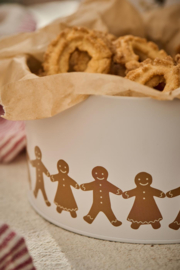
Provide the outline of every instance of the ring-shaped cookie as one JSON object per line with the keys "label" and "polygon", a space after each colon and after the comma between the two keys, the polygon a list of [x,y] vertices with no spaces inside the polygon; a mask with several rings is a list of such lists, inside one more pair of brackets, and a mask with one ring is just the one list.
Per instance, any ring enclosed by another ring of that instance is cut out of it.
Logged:
{"label": "ring-shaped cookie", "polygon": [[[91,58],[88,54],[87,52],[81,51],[79,51],[78,49],[72,53],[69,60],[69,69],[70,73],[72,71],[83,72],[86,70],[88,63],[89,62]],[[112,52],[113,54],[113,46],[112,41],[115,41],[116,37],[113,35],[106,32],[99,31],[93,30],[94,33],[105,42],[105,43]]]}
{"label": "ring-shaped cookie", "polygon": [[148,58],[152,59],[159,58],[161,59],[167,56],[166,52],[163,50],[159,50],[158,46],[154,43],[153,42],[149,42],[145,39],[143,38],[137,37],[130,35],[126,35],[128,36],[123,36],[119,38],[115,41],[113,42],[115,55],[114,56],[114,62],[124,65],[128,71],[136,68],[139,67],[140,62],[141,62]]}
{"label": "ring-shaped cookie", "polygon": [[45,60],[43,65],[46,75],[50,75],[55,74],[69,72],[69,61],[71,54],[77,50],[88,53],[91,58],[87,65],[87,66],[84,72],[95,73],[108,73],[110,68],[111,60],[112,53],[108,47],[102,39],[92,31],[84,28],[79,28],[76,27],[64,30],[49,46],[45,55]]}
{"label": "ring-shaped cookie", "polygon": [[126,78],[141,84],[154,88],[163,92],[167,92],[172,91],[180,87],[180,65],[179,61],[175,66],[173,59],[169,56],[163,59],[153,59],[155,60],[148,59],[141,63],[139,68],[136,69],[131,71],[127,74]]}

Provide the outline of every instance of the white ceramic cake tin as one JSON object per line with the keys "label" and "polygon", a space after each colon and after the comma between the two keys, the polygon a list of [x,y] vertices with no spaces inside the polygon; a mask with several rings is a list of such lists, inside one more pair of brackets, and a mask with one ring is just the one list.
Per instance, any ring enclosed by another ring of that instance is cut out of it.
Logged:
{"label": "white ceramic cake tin", "polygon": [[63,228],[79,234],[101,239],[133,243],[157,244],[174,243],[180,243],[180,101],[159,101],[148,98],[122,97],[92,96],[83,102],[49,119],[26,121],[30,178],[29,201],[39,214],[51,222]]}

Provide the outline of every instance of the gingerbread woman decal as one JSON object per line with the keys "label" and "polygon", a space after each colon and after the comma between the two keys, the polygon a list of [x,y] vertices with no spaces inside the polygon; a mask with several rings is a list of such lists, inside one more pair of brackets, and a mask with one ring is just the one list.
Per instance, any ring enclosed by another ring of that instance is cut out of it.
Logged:
{"label": "gingerbread woman decal", "polygon": [[39,191],[40,189],[41,191],[44,199],[47,206],[50,206],[51,204],[48,199],[46,194],[44,184],[43,173],[47,176],[48,176],[49,178],[50,174],[42,162],[42,154],[40,148],[37,146],[35,146],[35,153],[36,159],[34,160],[29,160],[30,164],[34,167],[36,168],[36,185],[34,191],[34,195],[36,199]]}
{"label": "gingerbread woman decal", "polygon": [[[180,227],[180,210],[175,220],[170,224],[169,225],[170,228],[176,230],[178,230]],[[170,191],[166,193],[166,195],[168,198],[172,198],[180,195],[180,187],[173,190],[170,190]]]}
{"label": "gingerbread woman decal", "polygon": [[80,185],[80,188],[84,191],[88,191],[92,190],[93,192],[93,203],[91,208],[89,212],[86,216],[83,217],[86,222],[90,224],[94,221],[99,212],[103,212],[107,217],[113,226],[119,226],[123,223],[121,221],[117,220],[111,208],[111,206],[109,194],[110,192],[117,195],[121,195],[122,191],[117,187],[107,181],[108,176],[108,172],[104,167],[98,166],[92,169],[92,175],[95,180],[95,181],[88,183]]}
{"label": "gingerbread woman decal", "polygon": [[141,225],[150,224],[153,228],[154,229],[159,229],[161,226],[160,221],[162,220],[162,216],[160,212],[154,199],[154,195],[155,196],[159,198],[163,198],[165,197],[165,193],[159,190],[152,187],[151,188],[152,180],[152,176],[149,174],[145,172],[140,172],[142,173],[138,173],[135,177],[135,183],[137,187],[134,189],[127,191],[123,193],[123,198],[128,199],[134,196],[135,196],[135,199],[134,204],[131,210],[127,219],[128,221],[132,222],[131,227],[131,228],[136,229],[138,229]]}
{"label": "gingerbread woman decal", "polygon": [[58,174],[52,175],[51,174],[50,178],[52,182],[58,181],[58,186],[54,201],[54,202],[57,206],[56,210],[57,210],[58,213],[60,213],[64,210],[65,211],[69,211],[71,216],[74,218],[78,217],[77,216],[76,212],[78,209],[77,205],[72,192],[71,187],[72,186],[77,189],[79,189],[79,185],[73,179],[68,176],[69,171],[69,167],[67,163],[63,160],[59,160],[57,163]]}

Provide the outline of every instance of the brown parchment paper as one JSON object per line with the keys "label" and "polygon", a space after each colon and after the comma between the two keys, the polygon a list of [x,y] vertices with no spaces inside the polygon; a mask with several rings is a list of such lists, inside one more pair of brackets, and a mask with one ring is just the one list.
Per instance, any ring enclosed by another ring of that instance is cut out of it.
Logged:
{"label": "brown parchment paper", "polygon": [[169,54],[173,56],[178,53],[180,53],[180,3],[149,12],[144,15],[145,27],[146,34],[149,39],[155,42],[162,48],[166,50]]}
{"label": "brown parchment paper", "polygon": [[66,73],[49,76],[40,77],[35,74],[43,60],[43,56],[49,43],[66,27],[74,25],[87,27],[93,29],[107,31],[117,35],[132,34],[140,36],[144,36],[144,28],[141,17],[133,7],[125,0],[87,0],[80,5],[77,12],[70,16],[56,20],[51,24],[33,33],[27,33],[21,34],[0,40],[0,103],[3,105],[5,112],[4,118],[11,120],[26,120],[50,117],[77,104],[92,95],[139,96],[147,96],[163,100],[171,100],[176,97],[180,96],[180,90],[177,90],[172,93],[161,93],[152,89],[117,76],[101,74],[75,73]]}

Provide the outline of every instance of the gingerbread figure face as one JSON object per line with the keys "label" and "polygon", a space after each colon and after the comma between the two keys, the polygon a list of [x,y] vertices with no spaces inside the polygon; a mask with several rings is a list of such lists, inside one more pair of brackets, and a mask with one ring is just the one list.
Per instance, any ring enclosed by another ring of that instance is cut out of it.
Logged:
{"label": "gingerbread figure face", "polygon": [[67,163],[63,160],[59,160],[57,164],[57,168],[60,173],[67,174],[69,173],[69,167]]}
{"label": "gingerbread figure face", "polygon": [[94,179],[99,181],[100,179],[100,181],[107,180],[108,176],[108,172],[104,167],[98,166],[94,168],[93,167],[92,174],[92,175]]}
{"label": "gingerbread figure face", "polygon": [[152,176],[149,174],[145,172],[140,172],[142,173],[138,173],[135,178],[135,184],[138,186],[147,187],[145,186],[150,186],[152,183]]}
{"label": "gingerbread figure face", "polygon": [[35,155],[38,160],[41,160],[42,156],[42,154],[40,149],[37,145],[35,148]]}

